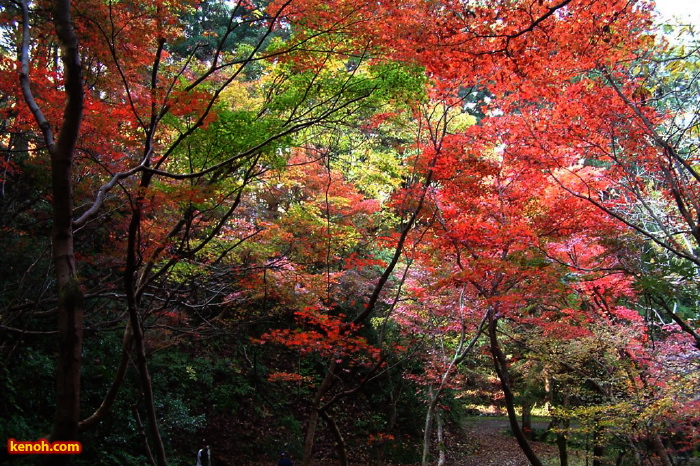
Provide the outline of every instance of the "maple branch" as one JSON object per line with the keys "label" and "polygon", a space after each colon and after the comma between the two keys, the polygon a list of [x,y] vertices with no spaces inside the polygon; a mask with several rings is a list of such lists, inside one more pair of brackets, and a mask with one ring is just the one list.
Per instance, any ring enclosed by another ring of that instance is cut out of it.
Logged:
{"label": "maple branch", "polygon": [[35,119],[43,135],[50,152],[55,144],[54,135],[50,124],[43,113],[35,99],[31,86],[29,64],[30,33],[28,0],[22,0],[19,2],[22,12],[22,36],[20,48],[20,56],[21,70],[19,74],[19,78],[21,90],[26,103]]}
{"label": "maple branch", "polygon": [[[199,172],[180,174],[171,173],[147,166],[150,154],[148,153],[144,156],[140,164],[127,171],[115,174],[109,182],[101,186],[91,207],[73,222],[75,226],[81,226],[98,213],[104,202],[106,194],[123,179],[145,170],[150,173],[175,179],[184,179],[197,178],[222,168],[240,159],[254,154],[274,141],[307,128],[325,119],[347,107],[366,98],[369,94],[354,98],[338,106],[333,106],[317,117],[297,124],[279,133],[268,138],[252,148]],[[159,160],[156,167],[162,163],[174,150],[183,141],[199,126],[195,124],[192,128],[179,136],[179,137]],[[314,108],[320,107],[333,99],[337,99],[346,88],[345,84],[335,95],[317,104]],[[199,120],[203,121],[204,115]]]}
{"label": "maple branch", "polygon": [[29,330],[18,328],[16,328],[4,325],[0,325],[0,329],[17,333],[24,335],[54,335],[59,332],[55,330],[51,331],[39,331]]}
{"label": "maple branch", "polygon": [[530,26],[516,33],[510,34],[506,36],[509,39],[513,39],[532,31],[541,23],[550,17],[558,10],[569,4],[573,0],[564,0],[558,4],[547,8],[547,12],[532,22]]}
{"label": "maple branch", "polygon": [[144,158],[140,164],[127,171],[118,173],[112,176],[109,182],[103,185],[99,188],[94,201],[91,206],[76,219],[72,222],[74,227],[79,227],[83,226],[93,217],[99,212],[104,203],[106,194],[114,188],[120,181],[133,175],[141,171],[145,168],[146,158]]}
{"label": "maple branch", "polygon": [[677,247],[665,241],[641,226],[627,219],[623,216],[590,196],[579,193],[564,185],[553,173],[549,172],[549,174],[552,178],[559,186],[570,194],[575,197],[589,202],[610,216],[636,231],[648,239],[677,256],[689,260],[700,267],[700,258],[689,254],[681,250]]}
{"label": "maple branch", "polygon": [[164,48],[166,41],[164,38],[159,38],[158,44],[151,73],[151,119],[148,130],[148,135],[151,136],[155,131],[157,123],[162,116],[162,112],[156,112],[156,93],[158,86],[158,74]]}
{"label": "maple branch", "polygon": [[[238,159],[252,155],[260,151],[266,146],[279,139],[302,130],[327,119],[331,116],[355,103],[367,98],[370,94],[364,94],[347,101],[337,107],[325,111],[320,115],[302,122],[298,123],[287,129],[269,137],[251,148],[212,166],[198,172],[178,174],[160,170],[156,168],[142,167],[143,170],[153,174],[175,179],[186,179],[197,178],[227,166]],[[174,151],[175,146],[180,144],[185,138],[181,136],[167,151],[165,157]],[[323,102],[328,102],[328,98]]]}
{"label": "maple branch", "polygon": [[[230,61],[218,64],[218,55],[220,55],[225,40],[235,27],[226,33],[217,47],[217,51],[216,55],[217,59],[213,60],[209,69],[185,88],[188,91],[194,89],[211,76],[222,69],[237,66],[239,67],[224,84],[226,86],[239,75],[247,64],[259,61],[267,60],[296,51],[320,51],[316,49],[308,49],[301,47],[306,43],[310,42],[319,37],[336,32],[342,29],[340,26],[345,18],[340,19],[326,29],[322,29],[304,36],[300,41],[295,43],[288,47],[269,53],[264,53],[257,56],[265,41],[274,30],[274,25],[279,22],[282,13],[287,6],[293,2],[289,0],[282,5],[274,15],[267,18],[270,23],[266,31],[258,40],[254,50],[242,59]],[[348,53],[344,53],[340,55],[351,55]]]}
{"label": "maple branch", "polygon": [[391,260],[383,272],[368,301],[363,311],[353,319],[352,323],[355,324],[362,322],[373,312],[385,285],[391,275],[403,252],[404,244],[421,210],[428,192],[428,188],[432,182],[433,171],[431,166],[423,186],[423,191],[416,207],[413,211],[408,221],[402,229]]}
{"label": "maple branch", "polygon": [[[268,56],[255,58],[255,56],[261,48],[266,40],[273,31],[274,27],[285,8],[293,1],[287,0],[270,19],[269,25],[263,35],[258,39],[256,44],[252,51],[243,60],[237,60],[223,64],[217,65],[218,59],[225,43],[226,39],[233,31],[229,26],[227,31],[219,42],[215,56],[209,69],[193,82],[185,88],[189,92],[207,79],[216,72],[224,68],[237,65],[241,65],[226,81],[222,86],[222,88],[227,86],[231,82],[241,73],[246,64],[259,60],[269,58]],[[287,53],[292,49],[287,49],[276,54],[271,54],[270,57],[280,54]],[[231,22],[238,7],[237,3],[231,14]]]}
{"label": "maple branch", "polygon": [[649,295],[650,299],[660,305],[680,328],[694,339],[694,344],[696,348],[700,349],[700,334],[682,318],[675,312],[676,303],[673,310],[662,296],[655,296]]}
{"label": "maple branch", "polygon": [[[509,34],[500,33],[494,34],[484,34],[474,33],[474,37],[487,38],[498,38],[505,39],[505,43],[503,44],[502,48],[479,52],[475,52],[475,55],[493,55],[502,53],[509,57],[512,53],[508,50],[511,40],[519,37],[533,31],[543,22],[555,14],[560,9],[569,4],[573,0],[564,0],[559,3],[550,7],[545,7],[547,11],[539,17],[531,21],[530,25],[525,28]],[[458,42],[462,45],[467,42],[467,38],[465,40]],[[516,68],[518,66],[516,62],[515,64]]]}
{"label": "maple branch", "polygon": [[[348,87],[349,78],[335,95],[316,103],[299,117],[300,122],[288,129],[272,136],[250,149],[209,168],[196,173],[176,175],[158,169],[175,150],[184,141],[200,127],[204,124],[205,120],[213,108],[218,97],[237,76],[243,70],[242,66],[218,87],[209,101],[206,108],[201,112],[196,122],[179,136],[156,162],[153,168],[148,168],[149,173],[156,174],[176,179],[183,179],[199,177],[205,174],[230,164],[233,160],[253,154],[275,140],[303,129],[326,119],[353,104],[369,97],[376,87],[340,105],[337,105],[340,98]],[[328,110],[324,110],[318,116],[305,120],[301,119],[317,108],[325,108],[328,104],[332,104]],[[164,106],[161,116],[167,112],[168,107]],[[196,87],[196,82],[187,88],[189,90]],[[262,42],[257,45],[261,46]]]}
{"label": "maple branch", "polygon": [[696,181],[700,183],[700,173],[685,160],[668,141],[661,137],[656,130],[654,125],[646,115],[642,112],[640,108],[625,95],[612,77],[607,67],[601,66],[600,69],[607,81],[615,92],[626,105],[631,108],[642,124],[642,128],[645,129],[659,147],[663,148],[666,154],[680,163],[683,167]]}
{"label": "maple branch", "polygon": [[119,58],[115,44],[117,35],[114,21],[113,6],[113,2],[109,1],[109,25],[111,28],[111,34],[104,28],[102,23],[94,20],[86,15],[87,20],[93,23],[103,36],[108,45],[109,51],[123,85],[127,100],[132,113],[141,127],[146,129],[146,125],[137,110],[136,105],[130,85]]}
{"label": "maple branch", "polygon": [[[241,185],[237,190],[236,196],[232,204],[211,230],[206,237],[202,239],[198,245],[187,253],[193,256],[204,248],[217,236],[238,207],[242,199],[244,189],[256,175],[254,171],[260,158],[259,154],[253,161],[245,173]],[[150,272],[154,266],[157,258],[164,248],[162,245],[152,255],[143,271],[141,273],[138,282],[136,294],[140,298],[149,283],[150,283],[180,261],[175,259],[171,260],[153,276],[149,277]],[[166,237],[173,237],[178,234],[185,222],[181,219],[173,228]]]}
{"label": "maple branch", "polygon": [[239,24],[237,23],[233,25],[236,14],[240,6],[241,6],[242,0],[238,0],[232,9],[230,14],[228,26],[226,31],[219,41],[219,43],[213,57],[212,62],[210,69],[214,69],[224,48],[227,38],[232,34],[234,30],[238,28]]}
{"label": "maple branch", "polygon": [[115,402],[125,377],[129,362],[131,362],[130,355],[134,345],[133,334],[131,330],[131,325],[127,321],[122,341],[122,349],[116,373],[104,398],[99,407],[89,416],[78,423],[78,431],[83,432],[87,431],[99,424],[100,421],[106,418]]}

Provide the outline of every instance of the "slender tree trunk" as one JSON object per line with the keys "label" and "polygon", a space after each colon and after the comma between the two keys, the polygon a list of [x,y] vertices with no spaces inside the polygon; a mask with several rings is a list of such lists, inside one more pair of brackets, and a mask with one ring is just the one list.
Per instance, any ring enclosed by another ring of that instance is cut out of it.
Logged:
{"label": "slender tree trunk", "polygon": [[497,336],[497,329],[498,319],[495,315],[493,308],[489,314],[489,324],[488,329],[490,341],[490,345],[495,369],[501,383],[511,428],[517,441],[527,458],[533,466],[542,466],[542,463],[532,449],[528,441],[525,437],[520,427],[514,404],[514,396],[511,387],[511,381],[507,366],[507,361],[505,355],[502,351]]}
{"label": "slender tree trunk", "polygon": [[428,466],[431,440],[432,434],[432,427],[437,404],[437,395],[433,391],[432,385],[429,387],[430,401],[426,414],[424,429],[423,446],[423,450],[421,464],[423,466]]}
{"label": "slender tree trunk", "polygon": [[338,425],[334,417],[329,414],[325,409],[319,412],[323,418],[328,424],[331,428],[333,434],[336,440],[336,444],[339,461],[341,466],[348,466],[347,451],[346,443]]}
{"label": "slender tree trunk", "polygon": [[558,449],[560,461],[560,466],[568,466],[568,435],[570,420],[561,418],[557,420],[557,425],[562,426],[558,430],[556,434],[556,442]]}
{"label": "slender tree trunk", "polygon": [[167,462],[164,445],[160,434],[155,406],[155,398],[153,392],[152,383],[148,366],[143,337],[143,331],[139,322],[138,313],[136,308],[130,308],[129,312],[132,328],[133,326],[135,348],[140,384],[147,416],[147,421],[151,438],[153,442],[158,466],[167,466]]}
{"label": "slender tree trunk", "polygon": [[109,414],[125,378],[133,347],[133,334],[130,322],[127,322],[122,341],[122,352],[116,374],[104,399],[96,411],[91,415],[79,423],[79,432],[83,432],[89,430],[95,426]]}
{"label": "slender tree trunk", "polygon": [[482,333],[488,318],[488,313],[485,313],[472,339],[466,344],[466,328],[463,321],[462,328],[462,332],[459,345],[448,367],[442,376],[440,383],[435,387],[431,384],[429,388],[429,398],[430,400],[426,414],[426,419],[424,429],[423,451],[422,458],[422,466],[427,466],[428,462],[432,432],[432,426],[437,410],[438,402],[454,367],[461,363],[472,350]]}
{"label": "slender tree trunk", "polygon": [[[405,243],[410,232],[413,228],[425,201],[428,191],[428,187],[432,184],[433,170],[435,159],[433,159],[430,164],[418,203],[408,219],[403,225],[392,258],[384,270],[373,290],[364,309],[352,320],[352,324],[361,325],[373,314],[380,299],[381,293],[388,282],[403,253]],[[318,424],[319,409],[324,396],[332,386],[336,376],[335,374],[337,357],[334,356],[329,365],[328,371],[317,391],[312,402],[310,417],[305,436],[302,466],[310,466],[316,429]],[[334,401],[325,404],[325,409],[330,408]]]}
{"label": "slender tree trunk", "polygon": [[[570,419],[567,417],[563,417],[559,418],[555,418],[557,426],[560,426],[556,434],[556,443],[558,448],[560,460],[560,466],[568,466],[568,441],[570,425]],[[570,406],[570,399],[569,395],[566,391],[563,396],[563,406],[565,410],[568,410]]]}
{"label": "slender tree trunk", "polygon": [[[398,414],[397,405],[399,400],[401,396],[401,389],[403,384],[401,383],[396,391],[392,390],[390,391],[391,403],[391,413],[389,421],[387,425],[387,431],[392,432],[396,425]],[[388,447],[386,439],[381,444],[378,454],[378,459],[377,457],[378,464],[384,464]]]}
{"label": "slender tree trunk", "polygon": [[138,404],[132,405],[132,412],[138,428],[138,432],[143,444],[145,455],[148,460],[150,465],[156,466],[155,460],[153,457],[148,440],[148,436],[141,420],[140,414],[138,408]]}
{"label": "slender tree trunk", "polygon": [[141,388],[146,410],[147,418],[151,440],[154,444],[155,455],[159,466],[166,466],[167,462],[164,445],[159,430],[152,384],[147,362],[144,340],[143,330],[140,319],[137,295],[136,276],[139,265],[138,255],[141,222],[144,196],[143,192],[148,186],[151,178],[149,174],[145,174],[141,182],[142,191],[134,202],[128,237],[126,265],[124,273],[124,282],[127,302],[127,306],[133,337]]}
{"label": "slender tree trunk", "polygon": [[630,448],[637,464],[641,465],[643,462],[642,456],[637,445],[630,439],[632,438],[628,438],[628,443],[630,444]]}
{"label": "slender tree trunk", "polygon": [[522,413],[521,420],[521,427],[524,434],[528,440],[534,440],[534,432],[532,428],[532,414],[533,404],[527,397],[527,395],[525,395],[521,404]]}
{"label": "slender tree trunk", "polygon": [[312,406],[306,431],[303,449],[302,466],[310,466],[312,456],[316,430],[318,422],[319,414],[318,410],[316,406]]}
{"label": "slender tree trunk", "polygon": [[309,418],[309,422],[307,426],[303,449],[303,453],[302,466],[310,466],[312,458],[316,429],[318,424],[319,410],[323,397],[331,387],[335,378],[336,358],[332,358],[325,377],[318,389],[312,402],[311,411]]}
{"label": "slender tree trunk", "polygon": [[442,416],[440,411],[436,412],[437,435],[439,456],[438,457],[438,466],[444,466],[446,462],[446,452],[445,454],[446,446],[444,440],[444,428]]}

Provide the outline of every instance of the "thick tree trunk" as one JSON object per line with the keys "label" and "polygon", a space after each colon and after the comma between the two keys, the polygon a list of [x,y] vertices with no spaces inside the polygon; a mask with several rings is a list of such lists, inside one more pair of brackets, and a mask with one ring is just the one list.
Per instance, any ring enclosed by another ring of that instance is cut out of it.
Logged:
{"label": "thick tree trunk", "polygon": [[533,466],[542,466],[542,463],[532,449],[528,441],[525,437],[520,427],[515,409],[513,393],[511,389],[511,381],[507,366],[507,361],[505,355],[502,351],[497,336],[497,329],[498,319],[495,315],[494,309],[489,314],[489,324],[488,329],[491,349],[494,366],[500,381],[505,401],[511,428],[517,441],[527,458]]}
{"label": "thick tree trunk", "polygon": [[659,457],[660,461],[663,466],[672,466],[672,462],[670,457],[659,435],[655,433],[652,437],[652,443],[655,451]]}
{"label": "thick tree trunk", "polygon": [[[50,441],[68,441],[77,439],[80,410],[80,376],[82,360],[84,297],[78,278],[74,254],[72,172],[74,153],[82,122],[84,95],[77,37],[71,23],[71,5],[69,0],[54,0],[53,5],[53,22],[61,52],[61,60],[63,68],[63,83],[66,99],[58,136],[55,140],[51,123],[47,121],[32,94],[29,72],[29,8],[27,0],[19,3],[22,9],[22,43],[20,49],[21,70],[20,75],[20,84],[25,101],[41,130],[50,155],[53,205],[52,253],[56,276],[58,299],[58,333],[59,345],[57,365],[56,410]],[[48,455],[43,458],[45,464],[66,464],[71,457],[64,455]]]}

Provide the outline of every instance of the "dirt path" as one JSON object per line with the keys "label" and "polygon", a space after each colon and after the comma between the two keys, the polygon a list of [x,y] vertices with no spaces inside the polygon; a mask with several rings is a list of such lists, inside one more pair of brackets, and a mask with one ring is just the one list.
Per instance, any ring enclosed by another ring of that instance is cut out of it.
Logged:
{"label": "dirt path", "polygon": [[[500,417],[483,417],[468,419],[463,425],[467,437],[473,445],[473,449],[470,455],[466,455],[458,462],[458,466],[526,466],[530,464],[510,432],[508,418]],[[558,454],[555,446],[538,442],[531,442],[533,449],[542,459],[549,458],[556,458]],[[543,425],[533,425],[533,427],[543,429],[547,427]]]}

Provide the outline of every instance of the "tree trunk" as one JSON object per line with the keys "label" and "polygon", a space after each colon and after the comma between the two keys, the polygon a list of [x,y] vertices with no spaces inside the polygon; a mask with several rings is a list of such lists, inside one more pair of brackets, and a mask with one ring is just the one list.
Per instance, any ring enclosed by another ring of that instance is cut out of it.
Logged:
{"label": "tree trunk", "polygon": [[663,466],[672,466],[672,462],[664,445],[659,435],[655,433],[652,437],[652,443],[655,451],[659,457],[660,461]]}
{"label": "tree trunk", "polygon": [[595,444],[593,448],[593,458],[592,465],[595,466],[603,466],[604,463],[603,460],[605,452],[605,447],[602,445]]}
{"label": "tree trunk", "polygon": [[424,428],[423,449],[421,465],[424,466],[428,466],[429,460],[429,456],[432,433],[432,428],[437,402],[436,394],[434,394],[431,386],[429,390],[430,396],[430,403],[427,410]]}
{"label": "tree trunk", "polygon": [[520,427],[515,409],[513,393],[511,389],[511,381],[507,366],[507,361],[505,356],[500,347],[497,336],[497,330],[498,318],[494,315],[496,311],[492,310],[489,313],[489,323],[488,330],[489,334],[491,351],[495,369],[500,380],[511,428],[517,441],[527,458],[533,466],[542,466],[541,462],[530,446]]}
{"label": "tree trunk", "polygon": [[[562,417],[560,418],[555,418],[557,426],[562,426],[557,430],[556,437],[556,441],[559,453],[560,461],[560,466],[568,466],[568,441],[570,425],[570,419],[567,417]],[[565,392],[563,395],[563,408],[568,411],[570,404],[569,392]]]}
{"label": "tree trunk", "polygon": [[318,422],[319,413],[317,407],[312,406],[306,431],[303,449],[302,466],[310,466],[315,438],[315,434]]}
{"label": "tree trunk", "polygon": [[50,151],[51,159],[53,206],[53,225],[52,238],[53,260],[57,276],[58,293],[59,355],[57,371],[57,405],[53,431],[51,435],[52,441],[76,439],[80,405],[80,376],[82,357],[83,323],[83,294],[78,280],[74,254],[72,184],[73,155],[82,117],[83,94],[77,40],[70,19],[70,1],[64,0],[54,3],[54,22],[61,45],[62,58],[65,68],[65,86],[67,98],[63,123],[57,142]]}
{"label": "tree trunk", "polygon": [[[55,141],[51,123],[46,119],[34,98],[30,85],[29,68],[29,9],[27,0],[19,3],[22,9],[22,41],[19,54],[21,63],[20,84],[25,101],[41,130],[49,152],[51,166],[53,222],[52,229],[52,254],[56,277],[58,300],[58,355],[56,381],[56,409],[50,441],[69,441],[77,439],[80,410],[80,376],[82,360],[84,297],[78,278],[74,253],[72,171],[75,149],[82,121],[84,96],[80,58],[77,38],[71,22],[71,4],[69,0],[54,0],[53,5],[53,22],[61,52],[61,61],[63,68],[63,83],[66,99],[58,136]],[[68,464],[69,455],[47,455],[42,461],[46,464]]]}
{"label": "tree trunk", "polygon": [[333,384],[335,377],[336,358],[334,357],[331,361],[323,381],[319,387],[312,403],[310,416],[306,431],[303,449],[303,453],[302,466],[310,466],[313,452],[313,447],[315,438],[315,434],[318,422],[319,410],[323,397]]}
{"label": "tree trunk", "polygon": [[[389,391],[391,402],[391,414],[386,428],[387,432],[391,432],[394,430],[397,420],[398,414],[397,405],[401,395],[403,383],[395,390],[393,389]],[[376,461],[379,466],[385,464],[385,459],[387,455],[388,447],[388,442],[384,439],[380,445],[379,451],[377,453]]]}
{"label": "tree trunk", "polygon": [[116,374],[108,391],[98,409],[91,415],[79,423],[79,432],[87,431],[94,427],[109,414],[125,378],[133,347],[133,334],[130,323],[127,322],[122,341],[122,352]]}
{"label": "tree trunk", "polygon": [[132,217],[129,227],[126,257],[126,265],[124,273],[124,281],[127,303],[127,308],[132,332],[141,388],[146,410],[149,432],[154,445],[155,454],[158,466],[166,466],[167,462],[164,445],[159,430],[151,379],[148,367],[144,341],[143,329],[140,321],[139,310],[139,305],[137,297],[136,275],[139,265],[138,256],[142,209],[144,198],[143,192],[148,186],[151,178],[149,174],[145,174],[141,182],[142,189],[133,206]]}
{"label": "tree trunk", "polygon": [[132,405],[132,412],[138,428],[138,432],[143,444],[145,455],[150,465],[156,466],[155,460],[153,457],[148,440],[148,436],[141,420],[140,414],[138,410],[138,404]]}
{"label": "tree trunk", "polygon": [[445,446],[444,437],[444,429],[442,416],[440,410],[436,414],[437,433],[438,447],[439,456],[438,459],[438,466],[444,466],[446,462]]}
{"label": "tree trunk", "polygon": [[343,436],[337,423],[334,418],[327,411],[323,410],[320,413],[323,418],[328,424],[331,428],[333,434],[336,440],[336,444],[339,461],[341,466],[348,466],[347,451],[346,444]]}
{"label": "tree trunk", "polygon": [[592,466],[603,466],[604,463],[603,460],[605,453],[605,447],[601,442],[600,433],[600,429],[597,424],[593,432],[593,459]]}
{"label": "tree trunk", "polygon": [[521,420],[522,430],[525,436],[529,440],[534,440],[534,432],[532,428],[532,415],[533,403],[525,395],[521,404],[522,413]]}
{"label": "tree trunk", "polygon": [[570,422],[569,419],[559,418],[556,424],[561,427],[556,433],[556,442],[558,449],[560,461],[560,466],[568,466],[568,436],[569,426]]}

